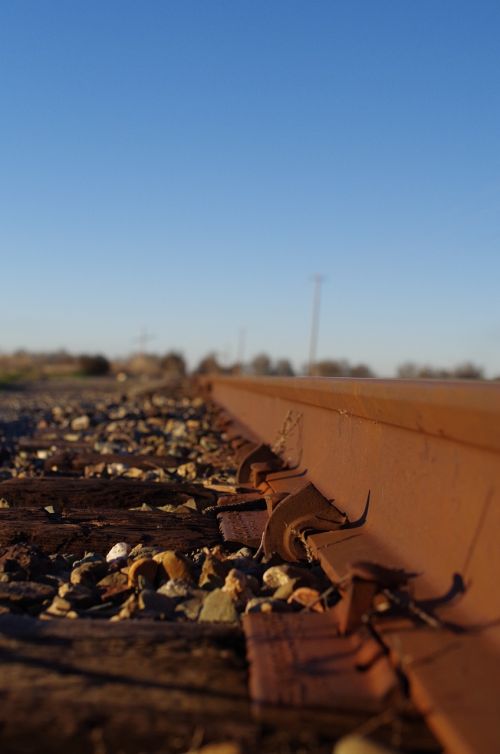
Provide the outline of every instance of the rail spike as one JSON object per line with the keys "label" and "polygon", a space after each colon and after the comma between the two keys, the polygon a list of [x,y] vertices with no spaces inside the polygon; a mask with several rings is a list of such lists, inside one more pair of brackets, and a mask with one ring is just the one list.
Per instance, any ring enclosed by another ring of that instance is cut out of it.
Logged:
{"label": "rail spike", "polygon": [[245,484],[251,482],[253,464],[268,464],[268,471],[277,470],[283,467],[283,462],[272,450],[268,444],[261,444],[256,446],[251,447],[250,451],[243,457],[237,471],[237,480],[239,484]]}
{"label": "rail spike", "polygon": [[304,542],[305,533],[337,530],[346,523],[346,515],[325,498],[312,483],[308,483],[296,492],[287,496],[283,501],[278,504],[268,520],[263,537],[263,549],[266,556],[276,553],[286,560],[292,562],[307,560],[307,553]]}

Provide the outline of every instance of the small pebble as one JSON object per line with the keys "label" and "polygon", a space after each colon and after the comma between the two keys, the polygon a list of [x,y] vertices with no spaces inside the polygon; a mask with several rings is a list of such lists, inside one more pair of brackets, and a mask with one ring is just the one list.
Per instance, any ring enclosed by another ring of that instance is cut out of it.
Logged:
{"label": "small pebble", "polygon": [[321,613],[325,611],[324,605],[321,600],[321,596],[318,590],[306,587],[299,587],[288,597],[287,602],[292,605],[295,604],[304,607],[309,607],[311,611]]}
{"label": "small pebble", "polygon": [[95,603],[97,595],[96,591],[82,584],[73,584],[63,583],[58,590],[58,596],[68,602],[70,606],[84,609],[90,607]]}
{"label": "small pebble", "polygon": [[239,743],[231,741],[229,742],[212,743],[197,749],[191,749],[187,754],[242,754],[242,750]]}
{"label": "small pebble", "polygon": [[276,599],[288,600],[288,599],[298,587],[298,579],[293,579],[279,587],[274,591],[273,596]]}
{"label": "small pebble", "polygon": [[128,573],[128,585],[135,587],[140,586],[140,579],[142,578],[146,583],[153,584],[157,573],[158,565],[152,558],[140,558],[134,561],[130,567]]}
{"label": "small pebble", "polygon": [[85,562],[75,568],[71,571],[70,578],[71,584],[82,584],[88,586],[94,586],[107,572],[107,568],[105,562],[101,561],[95,562]]}
{"label": "small pebble", "polygon": [[165,505],[156,507],[158,508],[156,509],[163,512],[176,512],[178,506],[171,504],[165,504]]}
{"label": "small pebble", "polygon": [[190,597],[192,590],[192,583],[178,579],[170,579],[157,589],[158,593],[168,597],[181,599]]}
{"label": "small pebble", "polygon": [[315,578],[308,570],[287,564],[273,566],[266,570],[263,576],[263,583],[267,586],[275,589],[288,583],[293,580],[299,585],[304,585],[311,586],[315,583]]}
{"label": "small pebble", "polygon": [[206,555],[202,568],[199,581],[199,586],[209,588],[222,587],[225,581],[227,575],[233,564],[230,562],[222,561],[217,557],[210,553]]}
{"label": "small pebble", "polygon": [[228,593],[233,601],[238,606],[244,607],[249,600],[253,598],[258,590],[258,582],[252,577],[248,577],[242,572],[234,568],[229,571],[222,588],[224,592]]}
{"label": "small pebble", "polygon": [[398,754],[395,750],[387,748],[387,747],[363,737],[356,735],[349,735],[340,739],[334,747],[332,753],[333,754]]}
{"label": "small pebble", "polygon": [[220,589],[216,589],[206,596],[206,598],[199,616],[200,622],[223,622],[232,623],[238,621],[238,615],[230,595]]}
{"label": "small pebble", "polygon": [[199,592],[188,599],[182,601],[176,606],[175,611],[176,614],[193,621],[198,619],[205,600],[208,596],[206,592],[202,592],[200,596]]}
{"label": "small pebble", "polygon": [[151,547],[138,544],[129,552],[129,560],[135,560],[141,558],[151,558],[158,552],[158,548]]}
{"label": "small pebble", "polygon": [[132,594],[123,604],[121,609],[119,613],[111,618],[111,621],[115,621],[127,619],[131,618],[137,613],[139,609],[138,598],[136,594]]}
{"label": "small pebble", "polygon": [[97,582],[97,586],[109,592],[110,590],[119,589],[127,586],[128,582],[128,575],[119,571],[115,571],[108,574],[103,578]]}
{"label": "small pebble", "polygon": [[138,606],[139,610],[146,612],[149,617],[171,618],[174,611],[174,602],[169,598],[150,589],[146,589],[141,591],[138,597]]}
{"label": "small pebble", "polygon": [[190,462],[185,464],[179,465],[176,470],[178,475],[182,477],[188,481],[195,481],[197,474],[196,463]]}
{"label": "small pebble", "polygon": [[90,419],[88,415],[82,415],[75,418],[71,421],[71,429],[75,431],[79,431],[86,430],[90,427]]}
{"label": "small pebble", "polygon": [[100,563],[104,562],[103,556],[97,553],[89,552],[90,553],[85,553],[84,557],[74,561],[72,567],[76,568],[86,563]]}
{"label": "small pebble", "polygon": [[264,613],[279,612],[290,612],[291,608],[287,603],[282,600],[278,600],[271,598],[254,598],[249,601],[246,606],[245,613],[251,613],[260,612]]}
{"label": "small pebble", "polygon": [[129,545],[125,542],[119,542],[113,546],[106,556],[106,561],[109,563],[123,558],[127,558],[129,554],[131,549]]}
{"label": "small pebble", "polygon": [[184,581],[189,582],[193,581],[192,566],[188,559],[180,553],[171,550],[167,550],[154,555],[154,560],[158,564],[160,577]]}

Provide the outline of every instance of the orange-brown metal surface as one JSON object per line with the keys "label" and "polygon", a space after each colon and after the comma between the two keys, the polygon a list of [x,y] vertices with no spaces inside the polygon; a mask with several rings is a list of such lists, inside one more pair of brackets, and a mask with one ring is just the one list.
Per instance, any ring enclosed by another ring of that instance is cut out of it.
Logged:
{"label": "orange-brown metal surface", "polygon": [[[467,640],[456,640],[450,666],[443,662],[441,649],[418,662],[408,662],[408,675],[434,729],[450,752],[498,752],[500,745],[500,588],[500,384],[451,382],[213,377],[211,381],[212,397],[261,440],[279,449],[281,457],[300,474],[304,471],[321,493],[354,521],[360,518],[370,491],[370,507],[360,528],[313,535],[310,544],[330,576],[347,573],[353,562],[364,560],[421,574],[413,586],[415,599],[441,601],[442,619],[464,630]],[[421,654],[429,628],[418,627],[402,641],[401,636],[387,628],[387,643],[401,655]],[[466,590],[451,601],[450,585],[459,576]],[[439,635],[446,649],[448,640],[456,638],[447,628],[432,633],[434,643]]]}
{"label": "orange-brown metal surface", "polygon": [[299,706],[380,712],[388,696],[397,689],[397,677],[377,643],[368,635],[362,636],[338,637],[333,619],[329,613],[264,614],[260,613],[248,613],[243,620],[250,663],[250,682],[252,698],[257,705]]}

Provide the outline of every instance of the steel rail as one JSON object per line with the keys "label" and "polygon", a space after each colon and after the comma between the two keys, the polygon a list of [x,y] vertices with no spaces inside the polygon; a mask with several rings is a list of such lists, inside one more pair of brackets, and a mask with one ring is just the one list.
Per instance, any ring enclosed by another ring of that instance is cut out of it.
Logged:
{"label": "steel rail", "polygon": [[[414,597],[437,607],[443,631],[420,626],[401,631],[389,625],[383,629],[384,639],[408,674],[415,699],[448,752],[497,752],[500,735],[500,543],[500,385],[488,383],[291,378],[258,378],[211,376],[206,382],[214,400],[253,436],[279,449],[286,463],[307,476],[321,492],[353,520],[359,518],[369,491],[371,502],[365,524],[354,532],[333,532],[310,536],[309,542],[326,571],[337,573],[354,561],[365,560],[418,572]],[[458,594],[449,585],[462,584]]]}

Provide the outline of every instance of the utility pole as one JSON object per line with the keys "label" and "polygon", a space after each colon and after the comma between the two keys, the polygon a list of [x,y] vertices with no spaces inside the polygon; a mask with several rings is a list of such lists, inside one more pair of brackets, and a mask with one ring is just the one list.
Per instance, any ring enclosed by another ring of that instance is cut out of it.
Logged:
{"label": "utility pole", "polygon": [[147,328],[143,327],[140,332],[139,338],[134,339],[134,342],[137,342],[139,347],[139,355],[144,356],[146,352],[146,347],[148,342],[154,338],[154,336],[147,332]]}
{"label": "utility pole", "polygon": [[245,353],[246,337],[246,328],[242,326],[239,330],[238,337],[237,358],[237,362],[240,366],[240,370],[243,371],[244,357]]}
{"label": "utility pole", "polygon": [[323,275],[319,274],[316,274],[313,279],[314,285],[313,304],[311,326],[309,355],[308,374],[312,374],[314,364],[316,360],[316,355],[319,327],[319,318],[321,294],[321,286],[325,279]]}

